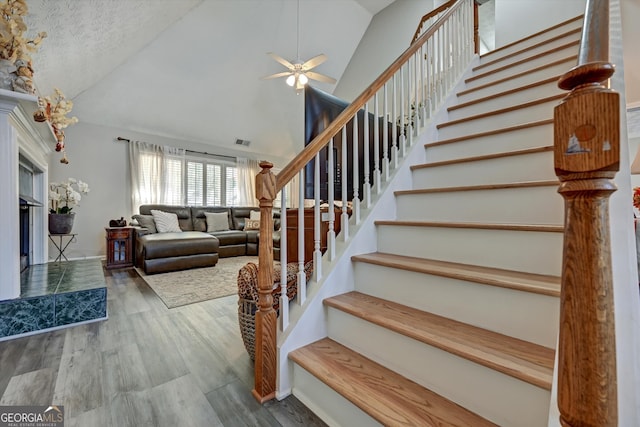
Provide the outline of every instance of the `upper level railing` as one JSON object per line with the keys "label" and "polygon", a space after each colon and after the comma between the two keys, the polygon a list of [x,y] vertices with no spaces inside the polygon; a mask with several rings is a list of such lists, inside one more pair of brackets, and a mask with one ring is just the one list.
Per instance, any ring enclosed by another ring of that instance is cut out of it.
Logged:
{"label": "upper level railing", "polygon": [[[336,256],[337,240],[347,242],[351,239],[350,224],[357,225],[361,222],[361,209],[370,207],[412,144],[420,128],[425,125],[466,69],[474,55],[474,0],[456,0],[448,2],[446,10],[441,10],[433,23],[367,88],[315,137],[276,177],[271,171],[272,164],[265,162],[260,165],[263,169],[256,179],[256,195],[260,203],[261,216],[259,258],[259,308],[255,320],[255,381],[254,396],[260,401],[270,400],[275,394],[277,358],[276,347],[278,316],[273,307],[273,202],[280,191],[281,206],[298,206],[294,209],[282,208],[279,245],[280,263],[284,266],[293,257],[297,263],[297,304],[304,304],[306,297],[305,262],[313,262],[313,280],[320,281],[324,276],[322,259],[333,260]],[[286,275],[282,274],[279,310],[280,330],[285,331],[289,326],[289,305]],[[305,209],[305,198],[314,207]],[[298,223],[295,227],[288,226],[288,221]]]}
{"label": "upper level railing", "polygon": [[614,74],[614,66],[609,62],[609,0],[587,0],[578,65],[563,75],[558,84],[560,88],[571,91],[554,112],[555,144],[554,156],[556,173],[561,182],[559,191],[565,199],[565,226],[558,354],[558,404],[562,426],[618,426],[617,403],[616,354],[608,199],[616,189],[613,180],[619,168],[620,99],[617,93],[607,88],[606,81]]}

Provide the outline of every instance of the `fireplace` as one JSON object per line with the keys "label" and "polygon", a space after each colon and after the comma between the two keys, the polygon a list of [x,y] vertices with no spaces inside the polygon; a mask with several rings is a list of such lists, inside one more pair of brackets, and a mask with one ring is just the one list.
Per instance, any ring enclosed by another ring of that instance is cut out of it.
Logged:
{"label": "fireplace", "polygon": [[24,271],[27,267],[33,263],[33,226],[34,220],[32,211],[34,207],[39,208],[43,206],[40,202],[33,198],[34,176],[35,171],[33,165],[26,159],[20,155],[19,174],[19,236],[20,258],[20,272]]}

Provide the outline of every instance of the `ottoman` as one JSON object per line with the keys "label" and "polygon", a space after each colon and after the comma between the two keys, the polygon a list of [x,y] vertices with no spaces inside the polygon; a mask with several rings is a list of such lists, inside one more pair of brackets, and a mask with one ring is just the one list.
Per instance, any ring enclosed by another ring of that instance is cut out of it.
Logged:
{"label": "ottoman", "polygon": [[218,250],[220,241],[215,237],[206,233],[195,231],[187,231],[183,232],[146,234],[136,239],[136,263],[138,267],[143,269],[146,274],[151,274],[200,267],[214,266],[217,262],[219,257]]}

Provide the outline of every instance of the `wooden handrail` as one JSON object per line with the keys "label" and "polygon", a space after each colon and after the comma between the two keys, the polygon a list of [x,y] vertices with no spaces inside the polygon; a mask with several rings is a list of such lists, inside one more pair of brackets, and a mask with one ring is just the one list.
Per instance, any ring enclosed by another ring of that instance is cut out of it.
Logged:
{"label": "wooden handrail", "polygon": [[[332,141],[339,131],[343,130],[343,144],[346,138],[343,128],[378,93],[424,45],[462,6],[472,0],[455,0],[452,6],[403,53],[370,85],[291,161],[276,176],[271,172],[272,164],[265,162],[261,163],[262,170],[256,178],[256,196],[260,203],[261,218],[260,227],[258,291],[258,310],[255,317],[255,374],[253,395],[260,403],[275,397],[277,365],[277,316],[273,308],[273,246],[272,237],[273,227],[272,208],[275,197],[318,153]],[[280,301],[284,304],[289,303],[284,292]],[[343,193],[346,194],[346,186],[343,184]],[[400,116],[405,114],[401,106]],[[441,91],[445,84],[441,82]],[[385,153],[383,159],[389,159]],[[346,149],[342,154],[346,156]],[[284,207],[282,213],[286,215]],[[343,215],[347,215],[345,208]]]}
{"label": "wooden handrail", "polygon": [[402,66],[409,59],[421,48],[422,44],[432,36],[438,29],[441,24],[447,20],[465,0],[455,0],[455,4],[443,15],[403,53],[369,86],[318,135],[291,161],[277,174],[276,191],[280,191],[298,172],[305,165],[314,158],[317,153],[328,144],[329,140],[334,137],[340,129],[350,121],[353,117],[365,104],[383,85],[389,81],[392,77]]}
{"label": "wooden handrail", "polygon": [[412,36],[411,44],[415,43],[419,36],[423,26],[425,22],[434,17],[454,4],[456,0],[451,0],[443,4],[437,8],[424,15],[421,19],[415,32],[413,38]]}
{"label": "wooden handrail", "polygon": [[558,354],[558,404],[561,425],[566,426],[618,426],[617,402],[615,331],[608,200],[616,188],[613,180],[619,168],[619,134],[620,130],[619,95],[602,84],[614,73],[614,66],[608,62],[609,16],[609,0],[587,0],[578,65],[561,77],[558,84],[560,88],[571,91],[554,112],[554,159],[556,174],[561,182],[559,191],[565,200],[565,223]]}

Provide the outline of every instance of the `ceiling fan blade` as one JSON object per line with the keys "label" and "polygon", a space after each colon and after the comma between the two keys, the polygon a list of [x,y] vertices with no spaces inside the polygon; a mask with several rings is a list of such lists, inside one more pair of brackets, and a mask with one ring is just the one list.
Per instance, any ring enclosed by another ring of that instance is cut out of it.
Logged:
{"label": "ceiling fan blade", "polygon": [[261,78],[264,79],[271,79],[288,76],[292,74],[290,71],[287,71],[283,72],[277,73],[263,77]]}
{"label": "ceiling fan blade", "polygon": [[319,65],[324,62],[328,59],[326,55],[324,54],[320,54],[308,60],[302,64],[302,69],[306,71],[311,69]]}
{"label": "ceiling fan blade", "polygon": [[294,65],[290,62],[278,55],[272,52],[268,52],[267,54],[272,57],[272,58],[286,67],[292,70],[294,69]]}
{"label": "ceiling fan blade", "polygon": [[334,84],[336,83],[336,79],[324,75],[316,72],[308,71],[304,74],[306,74],[308,78],[327,83]]}

